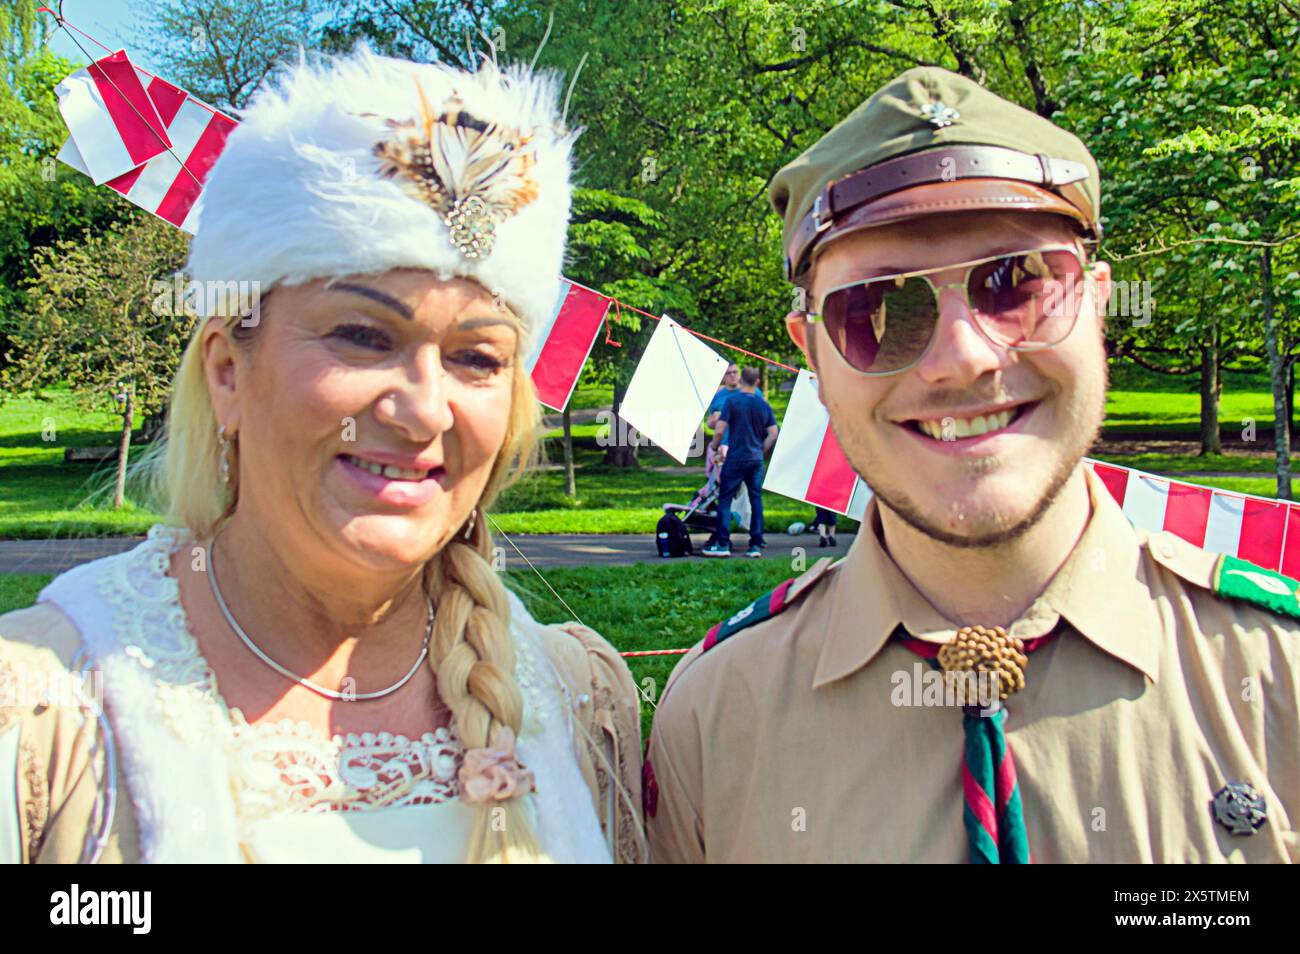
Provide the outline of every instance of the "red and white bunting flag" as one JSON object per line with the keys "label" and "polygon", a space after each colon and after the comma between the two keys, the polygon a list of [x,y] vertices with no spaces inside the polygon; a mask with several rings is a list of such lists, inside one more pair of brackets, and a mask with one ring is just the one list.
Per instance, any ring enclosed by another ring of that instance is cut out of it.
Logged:
{"label": "red and white bunting flag", "polygon": [[537,331],[527,364],[539,403],[558,411],[563,411],[569,401],[611,303],[612,299],[562,278],[560,294],[548,322]]}
{"label": "red and white bunting flag", "polygon": [[862,517],[872,493],[847,460],[830,427],[829,414],[818,397],[815,374],[800,369],[764,479],[764,489],[857,519]]}
{"label": "red and white bunting flag", "polygon": [[172,147],[164,119],[146,90],[151,78],[132,65],[125,51],[118,51],[74,72],[55,87],[61,113],[72,135],[81,145],[81,157],[87,174],[98,185],[132,170]]}
{"label": "red and white bunting flag", "polygon": [[1284,501],[1239,494],[1171,480],[1132,469],[1095,461],[1088,461],[1134,526],[1150,531],[1168,531],[1197,546],[1215,552],[1226,553],[1293,577],[1300,573],[1300,509]]}
{"label": "red and white bunting flag", "polygon": [[[147,93],[167,131],[170,151],[163,151],[148,161],[104,183],[137,205],[193,235],[197,223],[195,209],[202,190],[202,182],[223,148],[227,137],[237,124],[234,120],[215,110],[170,83],[139,71],[148,80]],[[85,155],[100,146],[100,138],[85,139],[75,130],[58,155],[59,160],[90,176]]]}

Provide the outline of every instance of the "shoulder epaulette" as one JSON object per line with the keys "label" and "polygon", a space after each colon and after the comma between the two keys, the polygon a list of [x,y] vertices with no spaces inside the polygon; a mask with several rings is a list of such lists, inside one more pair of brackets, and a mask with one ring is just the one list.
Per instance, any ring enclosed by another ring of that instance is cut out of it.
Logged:
{"label": "shoulder epaulette", "polygon": [[1300,581],[1225,553],[1215,567],[1212,584],[1214,592],[1225,597],[1244,601],[1269,610],[1300,619]]}
{"label": "shoulder epaulette", "polygon": [[735,633],[777,615],[789,606],[832,566],[832,559],[827,557],[820,560],[800,576],[786,580],[770,591],[762,595],[727,619],[714,625],[707,633],[700,652],[706,652]]}

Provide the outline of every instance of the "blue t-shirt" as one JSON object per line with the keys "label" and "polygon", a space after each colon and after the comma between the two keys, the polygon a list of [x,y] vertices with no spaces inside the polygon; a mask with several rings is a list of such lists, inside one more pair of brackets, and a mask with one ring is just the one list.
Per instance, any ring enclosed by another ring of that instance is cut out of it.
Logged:
{"label": "blue t-shirt", "polygon": [[[706,418],[711,417],[714,412],[720,412],[727,401],[731,397],[742,393],[739,387],[733,390],[725,387],[721,387],[714,396],[706,412]],[[764,398],[761,389],[756,389],[756,393],[759,398]]]}
{"label": "blue t-shirt", "polygon": [[763,444],[768,428],[776,424],[774,414],[770,405],[756,393],[751,395],[737,389],[725,402],[719,419],[727,424],[724,440],[728,447],[727,460],[750,461],[763,460]]}

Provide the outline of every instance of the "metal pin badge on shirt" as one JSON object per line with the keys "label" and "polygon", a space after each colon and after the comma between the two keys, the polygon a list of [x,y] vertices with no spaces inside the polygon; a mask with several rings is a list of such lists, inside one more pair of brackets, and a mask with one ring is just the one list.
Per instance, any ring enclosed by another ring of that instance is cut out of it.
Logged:
{"label": "metal pin badge on shirt", "polygon": [[1254,835],[1267,821],[1265,801],[1258,791],[1248,782],[1236,781],[1228,784],[1216,794],[1213,803],[1213,809],[1216,820],[1233,835]]}

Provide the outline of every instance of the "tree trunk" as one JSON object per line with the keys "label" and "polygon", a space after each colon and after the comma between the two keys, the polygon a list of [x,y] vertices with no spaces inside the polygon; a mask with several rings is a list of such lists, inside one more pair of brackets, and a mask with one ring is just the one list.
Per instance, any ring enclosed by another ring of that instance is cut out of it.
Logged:
{"label": "tree trunk", "polygon": [[1292,434],[1294,432],[1295,380],[1295,360],[1289,356],[1286,360],[1287,400],[1287,414],[1288,426]]}
{"label": "tree trunk", "polygon": [[133,386],[129,385],[125,390],[125,402],[117,465],[116,483],[113,504],[113,509],[120,509],[123,504],[130,444],[132,432],[133,416]]}
{"label": "tree trunk", "polygon": [[607,446],[603,463],[607,466],[618,468],[631,468],[640,467],[637,455],[638,447],[636,443],[623,438],[630,435],[631,428],[617,418],[617,410],[621,406],[626,392],[627,384],[620,379],[615,385],[611,409],[610,432],[610,440]]}
{"label": "tree trunk", "polygon": [[142,432],[140,441],[144,443],[151,443],[160,436],[165,428],[167,417],[167,410],[165,406],[159,410],[147,416],[142,422]]}
{"label": "tree trunk", "polygon": [[571,497],[576,496],[576,487],[570,411],[566,404],[563,414],[563,450],[565,474],[565,494]]}
{"label": "tree trunk", "polygon": [[1284,360],[1280,352],[1278,320],[1275,309],[1272,280],[1271,247],[1265,246],[1261,251],[1260,268],[1266,350],[1269,364],[1274,415],[1274,437],[1276,460],[1277,496],[1282,499],[1291,500],[1291,481],[1289,455],[1290,441],[1290,428]]}
{"label": "tree trunk", "polygon": [[1220,433],[1218,400],[1219,388],[1219,360],[1216,329],[1212,324],[1201,345],[1201,456],[1222,453]]}

